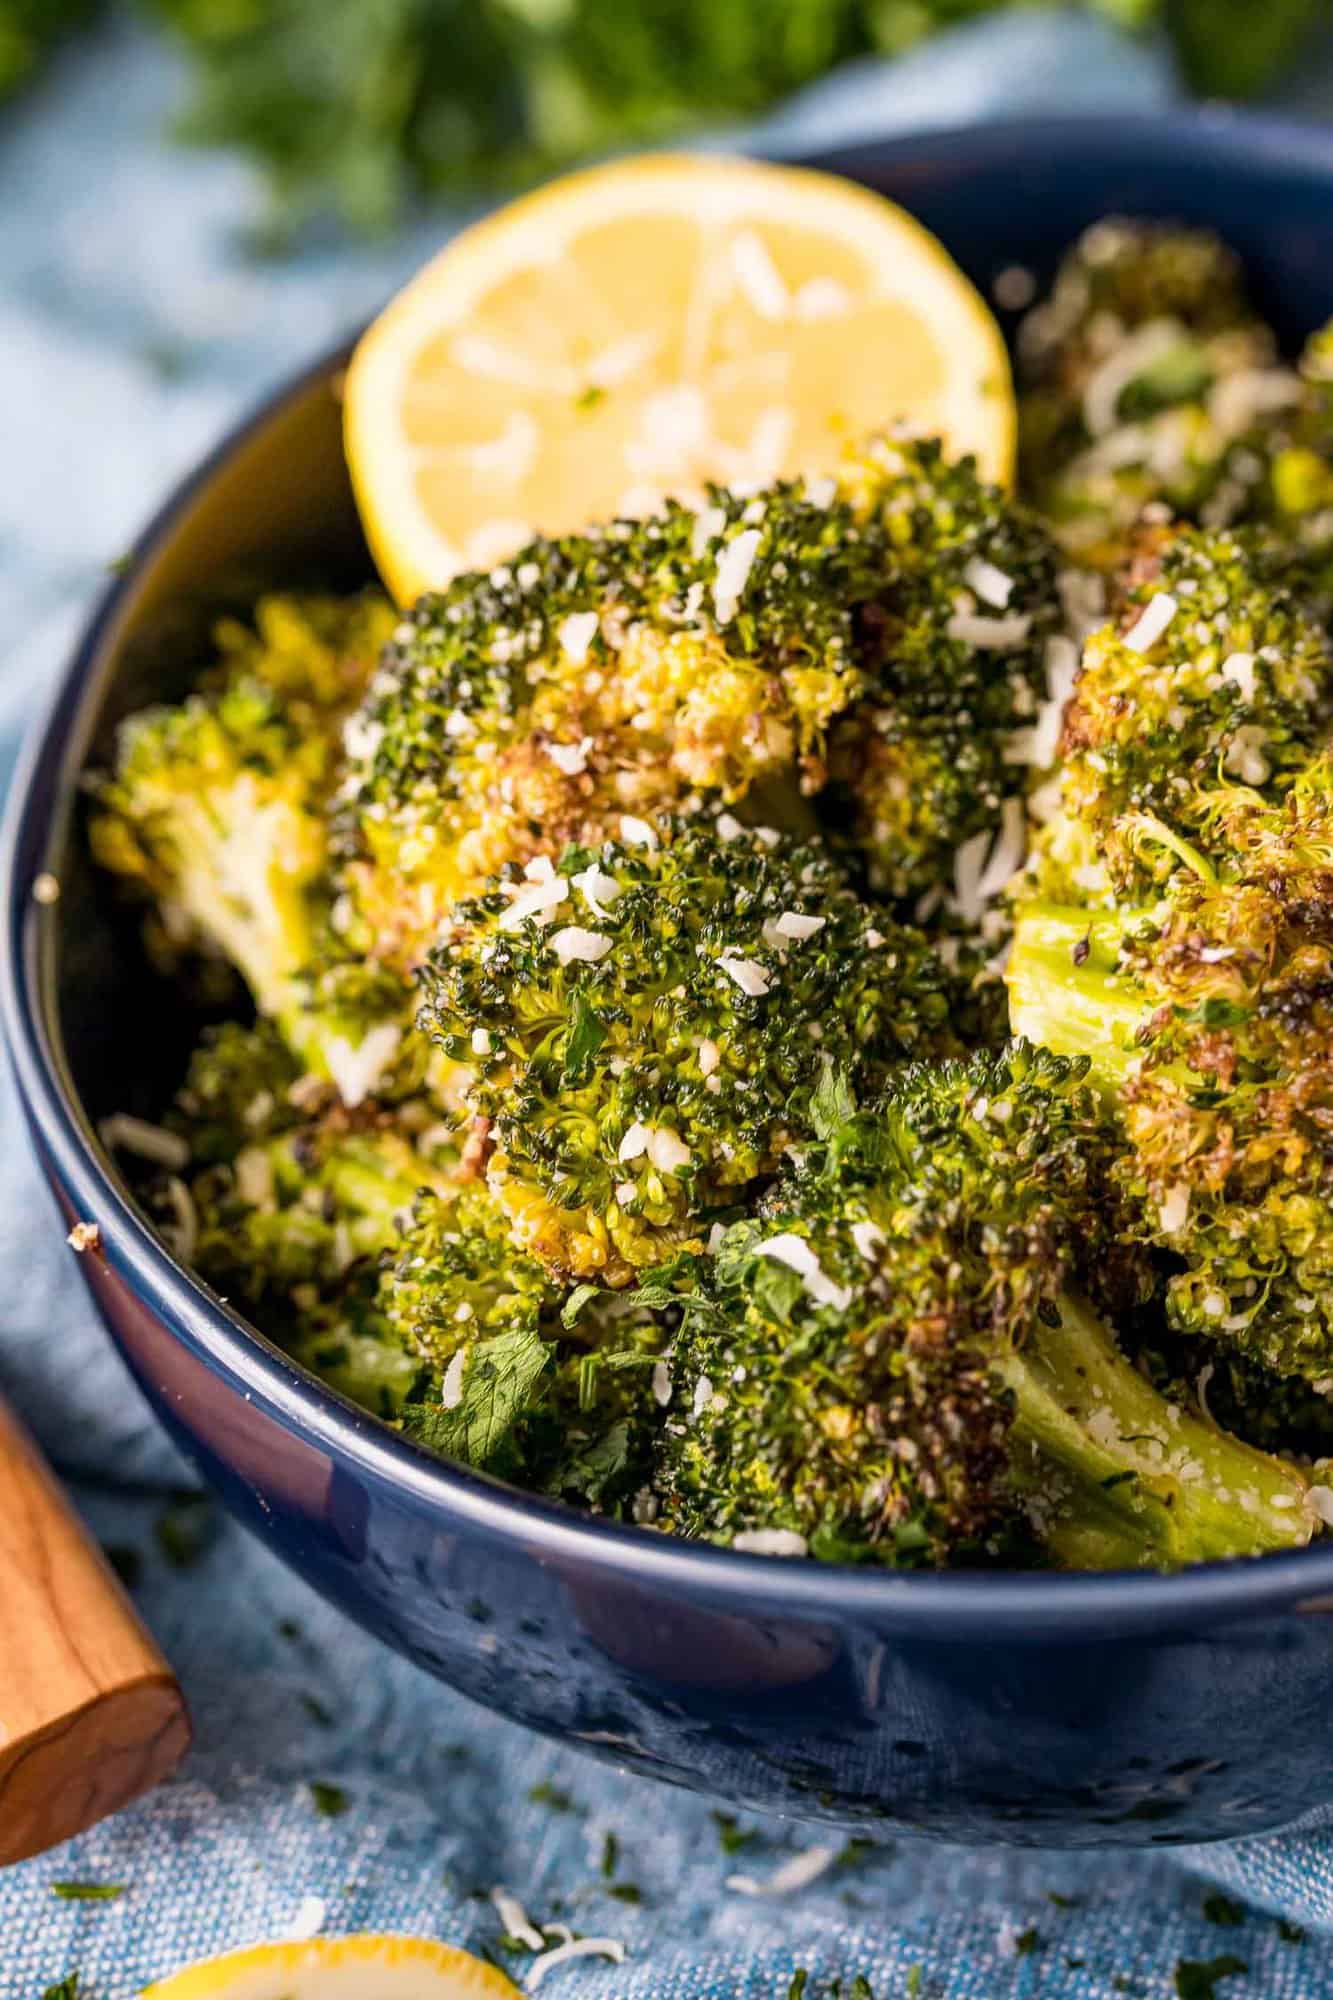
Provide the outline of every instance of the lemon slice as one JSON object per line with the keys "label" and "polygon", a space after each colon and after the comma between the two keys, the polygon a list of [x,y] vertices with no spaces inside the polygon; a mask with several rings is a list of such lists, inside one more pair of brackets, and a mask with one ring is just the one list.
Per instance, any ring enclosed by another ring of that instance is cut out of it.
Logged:
{"label": "lemon slice", "polygon": [[829,471],[847,443],[896,421],[976,455],[986,476],[1006,482],[1012,470],[1015,418],[1007,356],[998,329],[978,293],[928,232],[895,204],[844,179],[811,171],[714,157],[662,155],[600,167],[559,180],[457,236],[392,302],[360,341],[345,381],[345,438],[351,474],[371,546],[390,589],[405,602],[464,567],[491,567],[536,533],[565,533],[595,520],[653,511],[667,494],[694,504],[706,481],[763,484],[783,475]]}
{"label": "lemon slice", "polygon": [[523,2000],[518,1988],[492,1966],[453,1946],[404,1936],[366,1935],[262,1945],[211,1958],[143,1990],[143,2000]]}

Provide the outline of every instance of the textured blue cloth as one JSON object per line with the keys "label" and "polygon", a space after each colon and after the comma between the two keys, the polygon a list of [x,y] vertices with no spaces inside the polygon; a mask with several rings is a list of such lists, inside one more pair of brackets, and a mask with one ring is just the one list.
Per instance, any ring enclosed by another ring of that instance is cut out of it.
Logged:
{"label": "textured blue cloth", "polygon": [[[500,1920],[472,1891],[506,1883],[538,1918],[620,1936],[631,1954],[619,1969],[582,1960],[555,1973],[543,1991],[573,2000],[782,2000],[796,1965],[810,1968],[809,2000],[862,1971],[878,2000],[915,1990],[933,2000],[1171,1993],[1175,1961],[1234,1954],[1250,1968],[1218,1986],[1223,1999],[1312,2000],[1333,1992],[1333,1944],[1283,1938],[1272,1912],[1333,1934],[1333,1846],[1319,1834],[1183,1855],[1073,1856],[942,1849],[904,1840],[849,1859],[800,1896],[749,1902],[724,1886],[737,1868],[762,1877],[819,1835],[770,1825],[728,1859],[704,1803],[607,1772],[477,1712],[360,1634],[228,1525],[197,1567],[173,1569],[153,1543],[162,1489],[185,1476],[91,1318],[7,1100],[1,1163],[0,1377],[63,1470],[102,1538],[144,1553],[139,1603],[179,1670],[194,1711],[198,1744],[178,1778],[141,1805],[54,1855],[0,1875],[0,2000],[30,2000],[77,1967],[90,2000],[119,2000],[188,1959],[290,1930],[308,1897],[322,1900],[328,1929],[396,1927],[494,1948]],[[66,62],[0,133],[0,425],[8,476],[0,486],[0,758],[7,766],[25,710],[52,673],[102,573],[167,485],[268,385],[368,312],[461,218],[436,215],[381,248],[331,247],[278,267],[247,262],[240,242],[257,190],[238,163],[170,151],[160,137],[178,82],[162,50],[117,34]],[[1152,107],[1175,87],[1162,56],[1076,14],[1019,13],[945,36],[897,66],[865,65],[816,87],[771,123],[764,139],[780,148],[1031,108]],[[127,1883],[117,1903],[57,1902],[49,1884],[69,1877]],[[1208,1878],[1247,1900],[1251,1913],[1225,1929],[1203,1917]],[[640,1904],[612,1898],[599,1869],[608,1831],[620,1842],[619,1879],[639,1886]],[[332,1818],[314,1809],[311,1780],[343,1787],[348,1810]],[[1298,86],[1307,109],[1320,89],[1308,73]]]}

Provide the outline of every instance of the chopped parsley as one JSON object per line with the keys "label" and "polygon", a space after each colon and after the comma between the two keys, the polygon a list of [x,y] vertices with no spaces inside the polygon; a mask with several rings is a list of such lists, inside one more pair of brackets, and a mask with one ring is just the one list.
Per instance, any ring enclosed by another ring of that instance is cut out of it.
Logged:
{"label": "chopped parsley", "polygon": [[81,2000],[81,1975],[75,1971],[68,1974],[58,1982],[48,1987],[41,1996],[41,2000]]}
{"label": "chopped parsley", "polygon": [[328,1782],[315,1780],[308,1784],[313,1803],[318,1813],[325,1817],[334,1818],[340,1817],[348,1810],[350,1802],[348,1795],[341,1787]]}
{"label": "chopped parsley", "polygon": [[1031,1955],[1039,1949],[1041,1942],[1040,1936],[1035,1927],[1028,1926],[1014,1938],[1014,1952],[1016,1956],[1023,1957]]}
{"label": "chopped parsley", "polygon": [[719,1843],[724,1854],[733,1855],[751,1846],[759,1840],[761,1834],[755,1829],[742,1829],[735,1816],[715,1810],[711,1815],[718,1832]]}
{"label": "chopped parsley", "polygon": [[918,2000],[922,1991],[923,1973],[923,1967],[918,1963],[909,1968],[906,1978],[905,1991],[908,2000]]}
{"label": "chopped parsley", "polygon": [[1278,1918],[1277,1923],[1278,1936],[1283,1942],[1294,1945],[1304,1943],[1307,1937],[1307,1933],[1304,1927],[1286,1918]]}
{"label": "chopped parsley", "polygon": [[1244,1922],[1246,1914],[1244,1906],[1234,1899],[1220,1892],[1206,1896],[1201,1907],[1206,1921],[1222,1927],[1238,1927]]}
{"label": "chopped parsley", "polygon": [[638,1884],[631,1882],[614,1882],[609,1885],[606,1892],[612,1898],[629,1905],[638,1905],[642,1903],[642,1892]]}
{"label": "chopped parsley", "polygon": [[51,1883],[51,1892],[59,1899],[73,1901],[108,1902],[117,1900],[125,1893],[128,1885],[124,1883],[102,1883],[74,1880],[58,1880]]}
{"label": "chopped parsley", "polygon": [[1248,1963],[1233,1954],[1224,1954],[1207,1961],[1180,1960],[1175,1968],[1175,1992],[1179,2000],[1217,2000],[1216,1983],[1220,1980],[1248,1972]]}
{"label": "chopped parsley", "polygon": [[174,1568],[187,1569],[197,1564],[207,1551],[217,1533],[217,1519],[210,1496],[201,1493],[184,1492],[176,1494],[154,1523],[154,1534],[161,1553]]}
{"label": "chopped parsley", "polygon": [[794,1973],[788,1987],[786,2000],[804,2000],[808,1981],[808,1971],[804,1968],[798,1968]]}
{"label": "chopped parsley", "polygon": [[574,1801],[570,1793],[556,1786],[548,1780],[543,1780],[529,1789],[527,1796],[529,1802],[546,1806],[555,1812],[568,1813],[575,1809]]}
{"label": "chopped parsley", "polygon": [[617,1837],[614,1832],[608,1831],[604,1838],[600,1868],[603,1879],[610,1880],[616,1873],[619,1855],[619,1845]]}
{"label": "chopped parsley", "polygon": [[332,1710],[316,1696],[312,1693],[306,1691],[301,1694],[301,1702],[307,1713],[315,1723],[324,1728],[332,1727],[335,1720]]}

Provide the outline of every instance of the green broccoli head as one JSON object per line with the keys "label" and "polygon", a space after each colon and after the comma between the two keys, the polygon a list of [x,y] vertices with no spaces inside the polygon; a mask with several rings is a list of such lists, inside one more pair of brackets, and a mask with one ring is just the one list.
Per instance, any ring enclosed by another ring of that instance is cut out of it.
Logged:
{"label": "green broccoli head", "polygon": [[1255,514],[1264,483],[1264,462],[1254,440],[1294,393],[1292,374],[1276,365],[1275,340],[1250,307],[1237,258],[1216,238],[1203,231],[1110,218],[1093,225],[1066,256],[1047,299],[1032,310],[1020,330],[1020,451],[1024,488],[1065,546],[1081,561],[1114,570],[1143,508],[1155,502],[1186,518],[1219,525]]}
{"label": "green broccoli head", "polygon": [[249,1026],[229,1021],[206,1029],[191,1056],[186,1078],[166,1122],[186,1140],[195,1167],[229,1164],[243,1148],[257,1138],[267,1140],[302,1122],[302,1068],[272,1023],[260,1020]]}
{"label": "green broccoli head", "polygon": [[422,1192],[382,1268],[375,1302],[393,1337],[423,1366],[401,1420],[408,1433],[446,1456],[513,1478],[526,1487],[604,1510],[618,1509],[645,1477],[651,1429],[649,1375],[665,1339],[655,1316],[632,1297],[601,1292],[571,1301],[543,1267],[516,1245],[504,1212],[486,1188],[474,1185],[445,1194]]}
{"label": "green broccoli head", "polygon": [[1106,1291],[1133,1297],[1142,1282],[1136,1259],[1119,1246],[1108,1174],[1114,1139],[1080,1063],[1017,1043],[1000,1055],[912,1069],[766,1200],[761,1219],[732,1227],[704,1272],[670,1359],[672,1395],[658,1449],[657,1492],[666,1525],[745,1546],[912,1563],[975,1560],[1033,1534],[1053,1562],[1164,1564],[1304,1540],[1311,1529],[1298,1474],[1213,1433],[1157,1396],[1092,1312],[1068,1293],[1081,1272]]}
{"label": "green broccoli head", "polygon": [[552,1271],[617,1284],[698,1237],[715,1211],[734,1204],[793,1147],[812,1135],[813,1098],[829,1063],[872,1089],[893,1064],[912,1054],[953,1050],[969,1004],[960,983],[921,935],[865,908],[822,847],[767,829],[747,829],[727,814],[666,823],[663,840],[643,821],[622,819],[619,838],[512,869],[480,897],[460,905],[422,971],[423,1023],[450,1059],[475,1066],[467,1103],[492,1149],[487,1174],[518,1242]]}
{"label": "green broccoli head", "polygon": [[1234,1345],[1274,1371],[1318,1380],[1333,1375],[1333,1284],[1326,1246],[1333,1230],[1326,1130],[1333,1113],[1333,763],[1321,754],[1274,800],[1245,785],[1219,789],[1205,837],[1208,858],[1181,845],[1181,863],[1150,899],[1094,913],[1031,896],[1019,905],[1008,976],[1014,1025],[1058,1049],[1085,1051],[1117,1107],[1128,1145],[1116,1177],[1138,1214],[1138,1233],[1169,1256],[1166,1302],[1173,1326]]}
{"label": "green broccoli head", "polygon": [[836,788],[847,791],[874,888],[897,898],[952,886],[958,848],[999,830],[1006,798],[1018,799],[1022,786],[1005,754],[1012,733],[1033,715],[1046,691],[1046,648],[1062,627],[1052,544],[1034,517],[979,479],[970,460],[951,465],[935,445],[881,437],[845,466],[842,483],[866,534],[872,527],[888,543],[888,585],[858,613],[861,654],[868,683],[868,697],[834,726],[829,761]]}
{"label": "green broccoli head", "polygon": [[1033,868],[1044,892],[1069,900],[1095,900],[1101,895],[1150,885],[1181,865],[1180,843],[1209,850],[1227,797],[1239,792],[1276,797],[1310,756],[1324,729],[1333,683],[1333,655],[1327,634],[1283,578],[1283,559],[1265,539],[1250,534],[1185,529],[1147,537],[1126,592],[1121,619],[1091,634],[1064,718],[1059,812],[1037,840]]}
{"label": "green broccoli head", "polygon": [[425,1098],[401,1101],[390,1110],[368,1102],[350,1111],[332,1088],[301,1068],[271,1023],[228,1024],[203,1036],[167,1122],[190,1156],[178,1174],[163,1176],[147,1191],[147,1202],[179,1255],[225,1296],[245,1305],[274,1339],[350,1396],[384,1415],[395,1415],[421,1368],[377,1305],[380,1259],[394,1243],[421,1189],[450,1190],[456,1166],[453,1132]]}
{"label": "green broccoli head", "polygon": [[937,446],[880,439],[823,482],[785,482],[754,496],[715,491],[710,505],[533,544],[506,566],[423,598],[400,628],[349,732],[355,785],[343,815],[344,875],[365,949],[414,965],[453,905],[506,864],[601,842],[626,811],[652,822],[693,800],[799,824],[799,796],[824,786],[830,757],[854,798],[882,880],[895,890],[929,886],[949,866],[959,840],[996,822],[1006,777],[1000,736],[1030,708],[1040,683],[1044,638],[1058,623],[1050,545],[1042,530],[964,464],[948,465]]}
{"label": "green broccoli head", "polygon": [[100,862],[138,883],[156,903],[161,934],[177,948],[188,943],[221,955],[240,970],[261,1013],[277,1021],[295,1048],[307,1050],[318,1038],[302,982],[307,969],[322,953],[329,901],[327,808],[340,773],[342,722],[369,675],[379,646],[393,624],[389,607],[376,596],[346,599],[274,597],[259,600],[253,630],[229,620],[217,628],[218,659],[183,704],[140,711],[121,726],[114,769],[100,784],[91,840]]}

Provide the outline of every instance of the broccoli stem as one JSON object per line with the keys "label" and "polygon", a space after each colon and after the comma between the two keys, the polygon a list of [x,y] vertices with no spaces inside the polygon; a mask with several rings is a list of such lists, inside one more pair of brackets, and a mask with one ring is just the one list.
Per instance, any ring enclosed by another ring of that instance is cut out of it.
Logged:
{"label": "broccoli stem", "polygon": [[1294,1466],[1242,1443],[1164,1399],[1122,1353],[1113,1337],[1086,1303],[1065,1294],[1057,1327],[1038,1323],[1021,1350],[1000,1364],[1000,1373],[1017,1400],[1012,1440],[1014,1475],[1035,1527],[1056,1565],[1077,1569],[1162,1567],[1302,1546],[1314,1530],[1306,1480]]}
{"label": "broccoli stem", "polygon": [[1135,1038],[1149,1011],[1136,984],[1116,971],[1124,920],[1111,914],[1099,915],[1080,908],[1038,903],[1025,905],[1017,916],[1006,973],[1012,1032],[1061,1054],[1088,1056],[1094,1081],[1111,1091],[1125,1079],[1140,1054]]}

